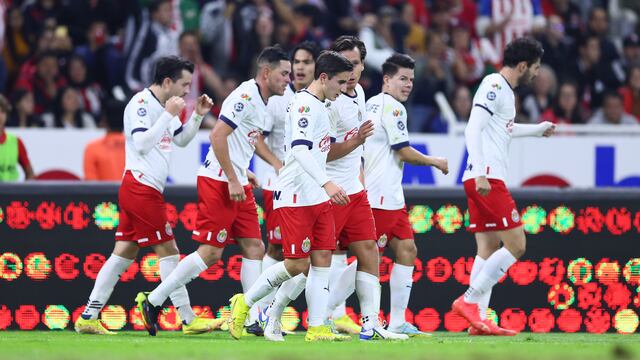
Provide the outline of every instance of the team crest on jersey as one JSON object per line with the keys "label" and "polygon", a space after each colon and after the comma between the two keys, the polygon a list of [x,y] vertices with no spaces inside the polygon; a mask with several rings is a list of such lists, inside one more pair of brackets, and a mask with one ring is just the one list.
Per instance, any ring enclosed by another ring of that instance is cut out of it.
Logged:
{"label": "team crest on jersey", "polygon": [[243,111],[244,107],[244,104],[240,102],[239,102],[234,105],[234,109],[236,112],[240,112]]}
{"label": "team crest on jersey", "polygon": [[403,111],[398,109],[394,109],[396,110],[393,110],[393,116],[396,117],[401,116],[403,115]]}
{"label": "team crest on jersey", "polygon": [[496,97],[496,93],[492,91],[489,91],[487,94],[487,99],[491,101],[495,100]]}
{"label": "team crest on jersey", "polygon": [[226,241],[228,234],[226,229],[221,229],[223,230],[220,230],[216,237],[216,239],[219,243],[223,243]]}
{"label": "team crest on jersey", "polygon": [[273,234],[275,239],[280,240],[282,239],[280,227],[278,226],[275,227]]}
{"label": "team crest on jersey", "polygon": [[173,234],[171,226],[169,222],[168,221],[165,225],[165,231],[168,236],[172,236]]}
{"label": "team crest on jersey", "polygon": [[240,96],[243,100],[247,101],[251,101],[252,98],[247,94],[245,93],[246,94],[241,94],[241,96]]}
{"label": "team crest on jersey", "polygon": [[520,220],[520,215],[517,209],[513,209],[511,215],[512,220],[514,223],[518,223]]}
{"label": "team crest on jersey", "polygon": [[137,111],[137,115],[143,117],[144,115],[145,117],[147,113],[146,109],[141,107]]}
{"label": "team crest on jersey", "polygon": [[311,242],[309,238],[307,237],[302,241],[301,248],[304,253],[308,253],[310,251],[311,247]]}
{"label": "team crest on jersey", "polygon": [[402,121],[398,121],[397,124],[398,129],[402,131],[404,131],[406,127],[405,126],[403,122]]}
{"label": "team crest on jersey", "polygon": [[298,112],[301,113],[308,113],[310,112],[310,108],[311,107],[307,106],[304,105],[299,108],[298,107]]}
{"label": "team crest on jersey", "polygon": [[499,84],[495,83],[490,86],[493,88],[499,90],[501,90],[501,86]]}
{"label": "team crest on jersey", "polygon": [[388,239],[386,234],[384,234],[378,239],[377,244],[379,248],[383,248],[386,246]]}
{"label": "team crest on jersey", "polygon": [[331,142],[329,135],[325,135],[319,143],[319,148],[321,152],[324,152],[329,151]]}
{"label": "team crest on jersey", "polygon": [[298,120],[298,126],[302,128],[306,128],[308,125],[308,119],[305,117],[303,117]]}

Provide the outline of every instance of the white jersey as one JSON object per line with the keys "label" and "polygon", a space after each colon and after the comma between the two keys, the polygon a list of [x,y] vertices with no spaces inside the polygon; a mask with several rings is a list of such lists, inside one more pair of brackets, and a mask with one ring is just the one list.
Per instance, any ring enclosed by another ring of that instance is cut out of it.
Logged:
{"label": "white jersey", "polygon": [[[292,84],[290,83],[281,97],[277,95],[270,97],[266,109],[266,125],[263,133],[266,137],[265,142],[268,147],[277,158],[282,161],[284,158],[284,137],[287,108],[295,92]],[[277,176],[275,169],[269,164],[260,181],[261,185],[264,190],[273,190]]]}
{"label": "white jersey", "polygon": [[[356,94],[352,97],[346,94],[341,94],[329,107],[329,114],[332,127],[332,142],[343,143],[357,135],[360,125],[365,121],[366,111],[364,91],[358,83],[355,90]],[[348,154],[341,158],[327,163],[327,175],[349,195],[355,194],[365,189],[359,179],[361,164],[361,160],[363,153],[363,146],[359,146]]]}
{"label": "white jersey", "polygon": [[498,72],[485,77],[481,83],[473,99],[473,106],[482,108],[491,115],[490,121],[483,130],[481,135],[484,160],[484,165],[473,164],[473,159],[469,157],[462,181],[485,175],[488,178],[505,180],[508,164],[508,153],[512,135],[512,130],[516,113],[514,92],[507,80]]}
{"label": "white jersey", "polygon": [[[242,83],[223,101],[218,121],[223,121],[234,129],[227,139],[230,157],[234,171],[241,185],[248,185],[247,170],[254,153],[257,138],[265,128],[266,106],[261,96],[259,87],[255,80],[251,79]],[[206,176],[221,181],[228,182],[228,181],[210,145],[205,161],[198,171],[198,176]]]}
{"label": "white jersey", "polygon": [[302,167],[291,151],[292,146],[308,146],[314,159],[322,170],[326,172],[326,160],[330,145],[330,123],[326,104],[306,90],[302,90],[293,96],[287,112],[287,120],[285,124],[285,155],[284,166],[280,171],[274,192],[274,209],[285,207],[298,207],[315,205],[328,201],[329,198],[325,191]]}
{"label": "white jersey", "polygon": [[368,199],[372,208],[390,210],[397,210],[405,207],[405,203],[402,185],[403,170],[404,164],[394,152],[410,144],[407,127],[407,113],[405,107],[389,94],[381,93],[368,100],[366,104],[367,118],[373,121],[375,129],[374,134],[366,140],[364,151],[364,161],[365,183],[367,189]]}
{"label": "white jersey", "polygon": [[125,108],[123,122],[125,138],[125,149],[126,159],[125,170],[130,170],[137,181],[163,192],[169,172],[170,158],[173,147],[172,140],[182,129],[182,124],[178,117],[173,117],[158,143],[146,154],[142,154],[137,151],[133,139],[133,134],[150,129],[165,111],[164,107],[149,89],[145,88],[133,96]]}

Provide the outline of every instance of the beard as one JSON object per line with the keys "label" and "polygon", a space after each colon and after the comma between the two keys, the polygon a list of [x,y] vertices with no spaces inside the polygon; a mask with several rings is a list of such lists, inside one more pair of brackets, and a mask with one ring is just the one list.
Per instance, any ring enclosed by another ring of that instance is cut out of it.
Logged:
{"label": "beard", "polygon": [[523,86],[530,86],[532,83],[535,76],[528,71],[518,78],[518,85]]}

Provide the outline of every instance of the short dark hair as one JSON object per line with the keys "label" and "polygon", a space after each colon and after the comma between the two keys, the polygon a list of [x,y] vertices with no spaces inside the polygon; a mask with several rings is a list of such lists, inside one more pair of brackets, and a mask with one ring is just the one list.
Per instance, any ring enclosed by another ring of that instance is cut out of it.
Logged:
{"label": "short dark hair", "polygon": [[158,11],[159,7],[163,4],[172,1],[170,0],[152,0],[149,5],[149,11],[152,15],[153,14]]}
{"label": "short dark hair", "polygon": [[607,90],[603,95],[602,101],[603,105],[604,103],[607,99],[614,98],[619,99],[617,100],[623,101],[623,98],[621,94],[616,91],[612,90]]}
{"label": "short dark hair", "polygon": [[192,30],[186,30],[181,33],[179,37],[179,42],[181,42],[184,38],[189,36],[193,36],[197,39],[199,38],[198,33]]}
{"label": "short dark hair", "polygon": [[349,61],[343,56],[333,51],[322,51],[316,60],[316,64],[314,74],[314,78],[318,79],[322,73],[326,73],[330,79],[339,73],[344,72],[351,72],[353,69],[353,64]]}
{"label": "short dark hair", "polygon": [[9,115],[12,109],[11,105],[7,99],[1,94],[0,95],[0,111],[4,112],[5,114]]}
{"label": "short dark hair", "polygon": [[293,59],[298,50],[304,50],[310,53],[315,61],[319,55],[320,51],[320,50],[317,44],[313,42],[309,41],[304,41],[295,46],[291,52],[291,61],[293,61]]}
{"label": "short dark hair", "polygon": [[336,39],[331,45],[330,50],[337,52],[348,51],[353,49],[357,47],[360,53],[360,60],[364,62],[367,52],[365,45],[358,37],[350,35],[343,35]]}
{"label": "short dark hair", "polygon": [[289,58],[284,50],[277,43],[276,45],[268,47],[262,50],[257,59],[257,63],[259,67],[268,64],[272,67],[278,65],[282,61],[289,61]]}
{"label": "short dark hair", "polygon": [[106,101],[103,114],[106,120],[108,127],[110,131],[116,131],[120,132],[123,131],[123,115],[127,104],[125,102],[114,99],[109,99],[111,100]]}
{"label": "short dark hair", "polygon": [[521,62],[526,62],[528,66],[530,66],[542,58],[544,51],[539,41],[529,37],[524,37],[513,40],[509,43],[504,50],[503,65],[509,67],[514,67]]}
{"label": "short dark hair", "polygon": [[182,71],[185,70],[191,73],[194,73],[194,64],[186,60],[176,56],[167,56],[159,59],[155,64],[155,69],[153,83],[158,85],[162,84],[165,78],[169,78],[174,82],[182,77]]}
{"label": "short dark hair", "polygon": [[400,68],[415,69],[415,60],[408,55],[404,54],[396,53],[391,56],[383,63],[382,68],[383,75],[394,76],[398,72]]}

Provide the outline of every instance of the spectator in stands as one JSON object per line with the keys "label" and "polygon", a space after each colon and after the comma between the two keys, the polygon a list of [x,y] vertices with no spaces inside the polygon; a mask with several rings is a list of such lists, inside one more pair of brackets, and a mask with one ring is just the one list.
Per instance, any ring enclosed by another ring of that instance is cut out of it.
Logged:
{"label": "spectator in stands", "polygon": [[22,128],[33,127],[43,127],[44,123],[40,116],[35,114],[34,111],[35,106],[34,101],[33,93],[26,89],[20,88],[14,90],[11,103],[12,103],[13,110],[6,125],[8,127],[18,127]]}
{"label": "spectator in stands", "polygon": [[128,86],[131,90],[135,92],[143,89],[145,85],[152,83],[153,66],[158,58],[171,55],[178,55],[178,42],[179,32],[173,28],[173,20],[171,0],[153,0],[149,6],[148,11],[143,12],[143,20],[140,26],[136,31],[135,40],[131,47],[126,66],[125,79]]}
{"label": "spectator in stands", "polygon": [[17,137],[5,131],[5,126],[7,118],[11,111],[11,106],[5,97],[0,94],[0,182],[18,181],[20,175],[17,166],[21,166],[25,175],[26,180],[34,178],[34,173],[32,168],[23,142]]}
{"label": "spectator in stands", "polygon": [[580,124],[584,123],[584,118],[582,115],[582,111],[578,103],[577,93],[578,89],[577,84],[572,82],[565,82],[560,85],[552,107],[541,114],[540,122],[545,121],[549,121],[556,124]]}
{"label": "spectator in stands", "polygon": [[472,86],[476,84],[481,79],[484,72],[484,63],[477,41],[472,41],[470,29],[468,25],[461,23],[453,28],[451,41],[453,60],[452,69],[456,82]]}
{"label": "spectator in stands", "polygon": [[101,20],[97,20],[91,23],[86,33],[86,43],[75,48],[75,54],[81,57],[85,63],[88,71],[94,79],[103,89],[108,90],[117,85],[122,83],[122,74],[125,70],[124,60],[119,50],[111,43],[106,23]]}
{"label": "spectator in stands", "polygon": [[[571,38],[570,41],[574,41],[578,39],[583,30],[583,22],[580,7],[570,0],[552,0],[550,1],[542,1],[544,13],[547,17],[549,21],[552,16],[559,16],[562,24],[563,24],[564,32]],[[545,46],[545,54],[547,50]]]}
{"label": "spectator in stands", "polygon": [[451,14],[450,12],[451,4],[447,1],[437,1],[432,4],[429,15],[429,32],[432,33],[436,32],[445,43],[449,43],[452,26]]}
{"label": "spectator in stands", "polygon": [[17,85],[19,87],[28,89],[33,91],[35,102],[35,114],[40,114],[53,111],[55,100],[60,88],[66,85],[66,81],[64,77],[60,75],[58,60],[55,54],[50,51],[46,51],[39,56],[35,63],[35,73],[32,77],[21,78]]}
{"label": "spectator in stands", "polygon": [[526,96],[523,101],[522,106],[523,113],[526,115],[530,123],[539,123],[540,121],[541,114],[552,107],[552,100],[555,95],[557,88],[557,80],[553,69],[546,65],[541,65],[538,76],[533,80],[532,89],[532,93]]}
{"label": "spectator in stands", "polygon": [[417,21],[415,16],[414,5],[410,3],[405,3],[402,8],[402,14],[401,18],[393,24],[394,41],[397,45],[397,51],[401,53],[406,53],[414,57],[416,57],[426,52],[426,29]]}
{"label": "spectator in stands", "polygon": [[454,91],[452,96],[451,105],[456,117],[457,122],[468,122],[470,113],[472,108],[472,100],[471,93],[468,87],[464,86],[458,86]]}
{"label": "spectator in stands", "polygon": [[82,110],[82,107],[80,101],[81,97],[75,89],[71,87],[65,87],[59,91],[56,101],[54,116],[54,123],[56,128],[95,128],[96,126],[94,119],[90,114]]}
{"label": "spectator in stands", "polygon": [[95,118],[99,118],[101,110],[102,90],[99,84],[91,80],[84,60],[78,56],[72,56],[68,63],[67,72],[67,77],[69,82],[69,86],[73,87],[77,91],[81,98],[81,108],[86,112],[90,113]]}
{"label": "spectator in stands", "polygon": [[56,19],[59,13],[59,8],[56,3],[56,0],[37,0],[29,4],[24,8],[25,22],[25,29],[28,40],[30,43],[34,43],[40,33],[47,27],[57,23]]}
{"label": "spectator in stands", "polygon": [[477,13],[477,3],[473,0],[452,0],[451,3],[450,13],[452,25],[457,26],[463,24],[468,27],[469,30],[473,39],[476,39],[477,37],[474,24],[476,23],[478,14]]}
{"label": "spectator in stands", "polygon": [[385,6],[379,10],[378,15],[368,14],[363,17],[361,31],[360,29],[359,37],[366,47],[367,51],[367,56],[365,59],[365,68],[374,72],[381,74],[382,70],[382,64],[394,53],[393,42],[393,38],[391,34],[391,25],[397,12],[391,7]]}
{"label": "spectator in stands", "polygon": [[103,120],[106,124],[107,132],[105,136],[88,144],[84,152],[84,176],[85,180],[101,181],[119,181],[124,173],[125,161],[125,137],[123,133],[123,116],[126,103],[115,100],[110,100],[106,102]]}
{"label": "spectator in stands", "polygon": [[635,116],[638,121],[640,121],[640,66],[634,66],[629,69],[628,76],[627,85],[619,89],[619,92],[623,99],[624,109],[625,112]]}
{"label": "spectator in stands", "polygon": [[610,124],[617,125],[621,124],[628,125],[637,125],[638,123],[637,119],[624,111],[622,96],[616,92],[607,92],[604,96],[602,108],[595,112],[589,121],[589,124]]}
{"label": "spectator in stands", "polygon": [[538,38],[543,47],[544,53],[541,62],[548,65],[561,77],[568,73],[568,68],[573,65],[569,60],[575,57],[575,40],[566,36],[566,29],[561,17],[557,15],[552,15],[547,18],[547,24],[546,29]]}
{"label": "spectator in stands", "polygon": [[7,25],[5,33],[3,52],[3,58],[8,74],[8,81],[9,87],[16,82],[20,67],[28,58],[31,51],[31,47],[25,34],[24,25],[24,20],[21,9],[15,5],[7,10]]}
{"label": "spectator in stands", "polygon": [[610,62],[619,58],[618,50],[608,36],[609,30],[609,21],[607,13],[605,9],[600,7],[594,7],[589,11],[588,24],[588,31],[598,37],[600,41],[602,60],[606,62]]}
{"label": "spectator in stands", "polygon": [[618,72],[622,73],[625,75],[629,72],[630,68],[636,66],[640,66],[640,37],[637,33],[632,33],[624,38],[623,43],[623,48],[622,57],[614,66],[619,66]]}

